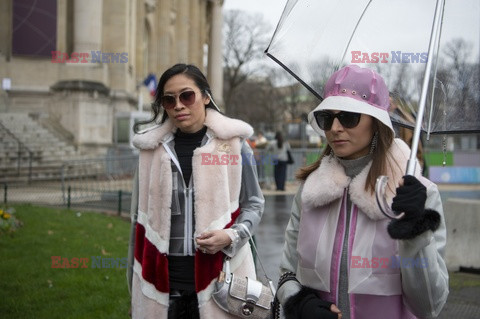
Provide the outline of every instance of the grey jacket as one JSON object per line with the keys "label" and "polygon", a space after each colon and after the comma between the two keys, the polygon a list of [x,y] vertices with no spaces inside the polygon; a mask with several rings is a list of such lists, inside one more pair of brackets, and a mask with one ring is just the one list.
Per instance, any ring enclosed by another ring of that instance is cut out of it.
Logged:
{"label": "grey jacket", "polygon": [[288,156],[287,151],[291,151],[291,148],[289,143],[285,141],[280,149],[278,146],[276,140],[273,141],[270,141],[266,148],[266,153],[271,153],[274,159],[280,161],[288,161]]}

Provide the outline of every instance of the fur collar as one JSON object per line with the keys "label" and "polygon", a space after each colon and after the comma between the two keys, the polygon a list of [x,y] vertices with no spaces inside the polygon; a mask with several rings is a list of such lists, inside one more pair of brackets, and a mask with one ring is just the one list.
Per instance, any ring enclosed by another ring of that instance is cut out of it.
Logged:
{"label": "fur collar", "polygon": [[[374,195],[364,189],[365,182],[372,163],[371,160],[367,165],[359,174],[352,179],[346,176],[343,166],[333,157],[328,156],[323,159],[319,168],[310,174],[306,180],[302,194],[302,201],[309,207],[320,207],[342,197],[345,189],[348,188],[351,201],[356,205],[370,218],[376,220],[386,218],[381,212],[378,206]],[[389,174],[389,184],[387,188],[387,201],[390,205],[395,193],[391,190],[395,190],[401,177],[405,175],[405,170],[410,152],[409,147],[400,139],[395,139],[389,151],[388,158],[391,166],[387,168],[387,172],[391,170],[393,174]],[[417,162],[415,176],[420,177],[420,166]]]}
{"label": "fur collar", "polygon": [[[207,109],[206,112],[205,126],[207,126],[209,130],[208,132],[219,139],[227,140],[234,137],[247,138],[253,134],[253,128],[248,124],[240,120],[230,118],[212,109]],[[169,133],[174,133],[176,129],[171,120],[167,119],[164,123],[147,129],[135,135],[133,141],[134,146],[140,149],[148,150],[155,149]]]}

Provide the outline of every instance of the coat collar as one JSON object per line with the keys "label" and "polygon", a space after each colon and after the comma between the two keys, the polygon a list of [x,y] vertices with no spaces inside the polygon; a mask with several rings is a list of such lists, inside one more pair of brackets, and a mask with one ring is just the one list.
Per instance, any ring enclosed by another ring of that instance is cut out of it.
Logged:
{"label": "coat collar", "polygon": [[[206,115],[205,124],[208,128],[207,134],[212,137],[216,137],[220,139],[230,139],[234,137],[247,138],[253,134],[253,128],[248,124],[240,120],[230,118],[214,110],[206,109]],[[133,145],[139,149],[148,150],[154,149],[167,138],[176,131],[176,128],[171,120],[167,119],[164,123],[149,128],[135,135],[133,139]]]}
{"label": "coat collar", "polygon": [[[376,220],[386,218],[382,213],[379,208],[376,201],[375,194],[365,190],[365,182],[372,163],[371,160],[359,174],[352,179],[346,176],[343,166],[334,157],[326,156],[323,159],[318,169],[311,173],[306,180],[302,195],[302,201],[309,207],[317,207],[322,206],[342,197],[345,189],[348,188],[351,201],[363,212],[370,218]],[[386,194],[388,203],[391,204],[395,190],[401,177],[405,175],[403,170],[406,168],[410,149],[401,139],[395,139],[388,153],[388,163],[387,171],[390,178]],[[415,176],[420,176],[420,166],[417,162]]]}

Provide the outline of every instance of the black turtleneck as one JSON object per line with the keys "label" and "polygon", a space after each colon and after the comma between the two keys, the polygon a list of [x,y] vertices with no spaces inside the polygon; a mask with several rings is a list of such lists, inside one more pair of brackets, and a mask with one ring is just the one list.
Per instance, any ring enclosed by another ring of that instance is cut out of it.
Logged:
{"label": "black turtleneck", "polygon": [[202,129],[194,133],[184,133],[178,129],[175,134],[174,140],[175,144],[175,150],[183,175],[184,180],[188,188],[188,186],[192,171],[192,158],[194,149],[200,146],[203,138],[207,130],[206,125]]}

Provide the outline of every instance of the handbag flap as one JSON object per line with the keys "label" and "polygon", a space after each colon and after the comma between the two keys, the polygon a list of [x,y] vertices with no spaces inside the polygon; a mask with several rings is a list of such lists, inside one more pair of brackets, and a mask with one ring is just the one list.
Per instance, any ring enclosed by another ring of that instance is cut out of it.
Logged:
{"label": "handbag flap", "polygon": [[[260,282],[247,277],[238,277],[232,274],[232,280],[229,291],[230,296],[236,299],[246,302],[247,300],[247,293],[251,293],[250,294],[249,299],[251,300],[252,295],[258,296],[258,300],[255,304],[260,307],[266,309],[270,309],[273,299],[273,295],[269,288],[264,285]],[[247,292],[248,284],[250,280],[250,290],[251,291]],[[261,284],[261,290],[259,289]]]}

